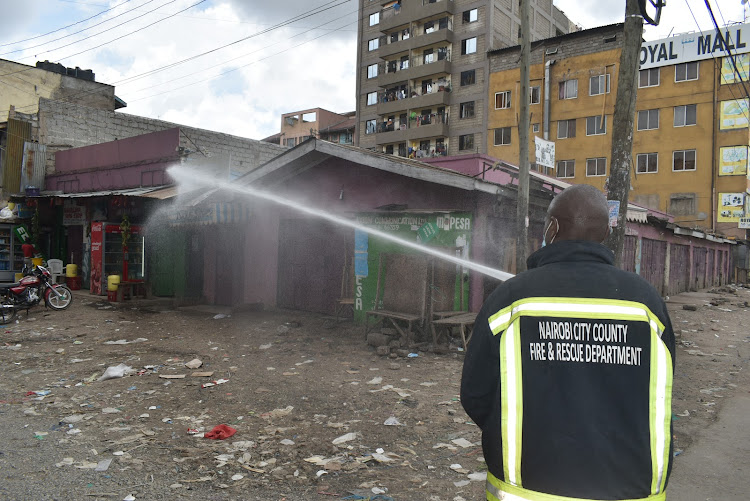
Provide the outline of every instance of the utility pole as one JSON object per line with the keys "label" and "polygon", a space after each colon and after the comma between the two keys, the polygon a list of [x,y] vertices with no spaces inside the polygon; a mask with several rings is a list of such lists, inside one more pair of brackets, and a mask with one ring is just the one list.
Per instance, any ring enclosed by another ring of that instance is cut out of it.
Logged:
{"label": "utility pole", "polygon": [[620,205],[617,220],[617,226],[612,228],[612,232],[606,242],[615,255],[615,265],[621,268],[622,262],[627,210],[630,186],[630,169],[632,162],[632,149],[637,88],[636,82],[639,68],[639,55],[642,43],[643,18],[638,0],[626,0],[625,18],[623,38],[618,75],[617,92],[612,128],[613,133],[611,155],[611,163],[607,197],[611,201],[619,201]]}
{"label": "utility pole", "polygon": [[521,0],[520,8],[521,30],[520,93],[519,99],[520,107],[520,114],[518,127],[519,147],[519,174],[516,222],[517,226],[516,239],[516,274],[526,270],[526,261],[528,253],[529,203],[529,118],[530,52],[531,38],[529,16],[530,0]]}

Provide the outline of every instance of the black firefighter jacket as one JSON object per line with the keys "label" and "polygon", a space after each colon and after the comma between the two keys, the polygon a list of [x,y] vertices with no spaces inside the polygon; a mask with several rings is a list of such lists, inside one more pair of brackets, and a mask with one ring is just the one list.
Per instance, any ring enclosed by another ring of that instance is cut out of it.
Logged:
{"label": "black firefighter jacket", "polygon": [[489,471],[486,494],[488,500],[548,500],[581,499],[612,500],[663,499],[671,467],[671,397],[674,360],[674,335],[665,304],[655,289],[638,275],[613,267],[613,253],[603,245],[584,241],[560,241],[540,249],[528,258],[528,270],[500,285],[485,302],[477,318],[464,365],[461,386],[461,402],[467,413],[481,429],[484,454]]}

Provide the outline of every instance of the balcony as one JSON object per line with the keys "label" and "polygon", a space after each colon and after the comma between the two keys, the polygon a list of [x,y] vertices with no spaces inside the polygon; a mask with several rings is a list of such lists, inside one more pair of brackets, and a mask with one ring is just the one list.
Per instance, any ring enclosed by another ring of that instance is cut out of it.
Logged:
{"label": "balcony", "polygon": [[454,42],[454,38],[452,22],[451,18],[444,18],[439,20],[433,21],[433,28],[427,27],[423,24],[415,27],[413,34],[415,36],[410,36],[410,29],[406,28],[399,33],[400,39],[396,41],[391,41],[391,35],[385,35],[380,38],[380,44],[379,55],[384,59],[394,54],[409,51],[421,47],[438,44],[444,42],[451,44]]}
{"label": "balcony", "polygon": [[438,114],[433,114],[427,115],[414,115],[403,123],[399,119],[392,122],[383,122],[377,125],[376,144],[381,145],[406,141],[412,141],[424,138],[437,136],[444,137],[448,135],[448,113]]}
{"label": "balcony", "polygon": [[428,54],[424,54],[399,61],[389,61],[379,63],[377,84],[382,87],[387,87],[397,83],[442,73],[451,73],[451,65],[450,61],[451,57],[450,50],[439,51]]}
{"label": "balcony", "polygon": [[400,2],[397,9],[395,6],[382,9],[380,13],[380,30],[384,32],[389,31],[395,28],[409,24],[412,20],[416,20],[444,14],[454,14],[455,7],[453,0],[422,0],[421,2],[417,0],[403,5]]}
{"label": "balcony", "polygon": [[450,83],[442,85],[437,83],[432,85],[432,89],[424,92],[421,87],[414,88],[410,88],[406,90],[388,90],[378,93],[378,98],[377,113],[380,115],[387,115],[402,111],[409,109],[420,109],[429,108],[436,106],[447,105],[449,101],[450,87]]}

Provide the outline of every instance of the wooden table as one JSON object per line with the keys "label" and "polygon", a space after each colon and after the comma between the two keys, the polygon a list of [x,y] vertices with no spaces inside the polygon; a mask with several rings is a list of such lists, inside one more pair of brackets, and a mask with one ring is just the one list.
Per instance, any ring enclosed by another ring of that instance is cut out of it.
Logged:
{"label": "wooden table", "polygon": [[[406,347],[413,341],[413,336],[414,326],[418,324],[423,318],[418,315],[386,310],[374,310],[366,312],[365,325],[365,338],[372,328],[379,324],[384,325],[387,319],[398,332],[403,346]],[[376,322],[370,326],[370,317],[376,317]],[[398,323],[399,321],[406,323],[406,329],[402,328]]]}
{"label": "wooden table", "polygon": [[[466,349],[471,336],[471,330],[476,320],[477,313],[468,312],[464,312],[455,315],[451,315],[431,321],[431,327],[433,338],[433,342],[437,345],[438,335],[438,329],[445,328],[449,333],[453,327],[459,327],[460,332],[464,347]],[[467,328],[468,326],[468,339],[466,334]]]}
{"label": "wooden table", "polygon": [[117,302],[123,302],[125,294],[126,290],[128,298],[131,299],[139,295],[145,298],[150,298],[151,296],[150,284],[143,280],[137,280],[135,281],[122,281],[118,284],[117,293]]}

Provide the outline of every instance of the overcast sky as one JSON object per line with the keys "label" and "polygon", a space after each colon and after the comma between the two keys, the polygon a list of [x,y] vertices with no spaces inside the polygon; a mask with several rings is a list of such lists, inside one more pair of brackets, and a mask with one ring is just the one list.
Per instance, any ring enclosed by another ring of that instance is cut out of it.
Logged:
{"label": "overcast sky", "polygon": [[[354,110],[357,0],[63,0],[0,0],[3,14],[0,18],[0,57],[32,65],[40,59],[94,70],[97,81],[115,85],[117,95],[128,104],[125,112],[258,139],[279,131],[281,114],[319,106],[339,113]],[[663,12],[660,26],[647,28],[645,38],[651,40],[679,33],[711,29],[711,22],[703,0],[670,0]],[[624,21],[624,0],[553,0],[575,22],[585,28]],[[710,0],[719,24],[743,21],[743,8],[739,0]],[[22,74],[0,77],[0,93],[4,85],[21,85]],[[175,63],[211,50],[212,52],[179,65]],[[7,110],[0,110],[0,120],[7,116]]]}

